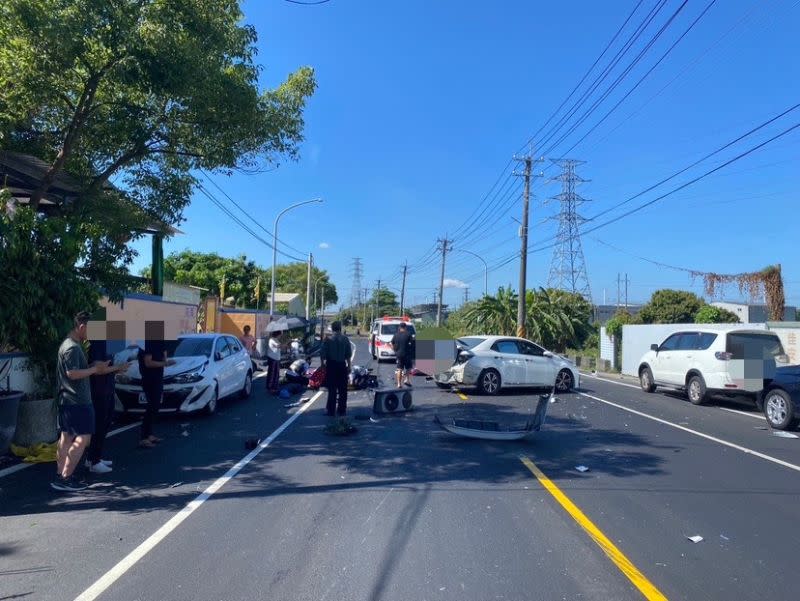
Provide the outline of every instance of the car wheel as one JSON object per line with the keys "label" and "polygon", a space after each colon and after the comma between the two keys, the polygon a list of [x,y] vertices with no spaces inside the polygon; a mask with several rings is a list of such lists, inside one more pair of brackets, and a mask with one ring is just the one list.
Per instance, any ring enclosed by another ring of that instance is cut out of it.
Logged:
{"label": "car wheel", "polygon": [[478,379],[478,389],[481,394],[486,395],[494,395],[499,392],[501,385],[500,373],[493,369],[487,369],[482,371]]}
{"label": "car wheel", "polygon": [[656,386],[654,383],[652,372],[649,367],[646,367],[641,370],[640,375],[640,385],[643,391],[648,393],[652,393],[656,390]]}
{"label": "car wheel", "polygon": [[702,405],[706,400],[707,396],[705,383],[702,377],[698,375],[694,375],[689,380],[687,384],[687,395],[691,403],[695,405]]}
{"label": "car wheel", "polygon": [[794,404],[790,395],[782,389],[772,389],[766,393],[764,400],[764,414],[770,426],[775,429],[782,430],[789,428],[793,421],[794,417]]}
{"label": "car wheel", "polygon": [[213,415],[216,411],[218,406],[219,398],[219,388],[217,382],[214,385],[214,390],[213,394],[211,398],[204,408],[205,413],[208,415]]}
{"label": "car wheel", "polygon": [[240,398],[245,399],[250,398],[252,391],[252,373],[248,371],[246,375],[245,381],[242,389],[240,392]]}
{"label": "car wheel", "polygon": [[574,380],[571,372],[567,369],[563,369],[558,372],[555,383],[555,387],[558,392],[568,392],[573,389],[574,384]]}

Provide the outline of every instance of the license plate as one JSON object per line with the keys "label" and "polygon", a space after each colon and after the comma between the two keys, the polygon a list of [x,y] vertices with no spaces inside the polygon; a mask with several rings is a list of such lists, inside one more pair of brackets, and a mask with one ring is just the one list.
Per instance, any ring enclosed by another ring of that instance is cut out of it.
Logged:
{"label": "license plate", "polygon": [[146,405],[147,403],[147,397],[145,393],[141,392],[138,397],[138,401],[140,405]]}

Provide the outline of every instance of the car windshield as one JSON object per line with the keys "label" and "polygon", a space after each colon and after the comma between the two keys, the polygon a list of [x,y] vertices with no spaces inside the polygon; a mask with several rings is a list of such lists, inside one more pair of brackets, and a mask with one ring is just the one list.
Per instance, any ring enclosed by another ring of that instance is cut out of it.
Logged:
{"label": "car windshield", "polygon": [[179,342],[173,354],[174,357],[205,356],[210,358],[211,352],[213,340],[212,338],[184,338],[179,340]]}
{"label": "car windshield", "polygon": [[727,347],[727,351],[732,354],[732,359],[749,359],[762,360],[776,357],[785,354],[780,339],[775,335],[768,335],[752,333],[746,334],[728,334]]}
{"label": "car windshield", "polygon": [[[387,336],[394,336],[399,330],[399,324],[381,324],[380,335]],[[407,325],[407,329],[411,335],[415,335],[415,330],[413,326]]]}
{"label": "car windshield", "polygon": [[457,345],[465,349],[470,349],[476,346],[481,343],[485,339],[478,337],[465,337],[457,340]]}

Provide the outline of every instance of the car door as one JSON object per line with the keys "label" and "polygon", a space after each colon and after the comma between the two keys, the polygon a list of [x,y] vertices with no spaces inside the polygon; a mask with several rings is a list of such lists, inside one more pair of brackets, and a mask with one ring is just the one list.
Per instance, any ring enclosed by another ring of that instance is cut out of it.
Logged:
{"label": "car door", "polygon": [[230,359],[231,350],[225,337],[221,336],[215,341],[214,354],[214,367],[219,388],[219,394],[220,398],[229,395],[231,392],[232,372]]}
{"label": "car door", "polygon": [[525,381],[525,373],[526,369],[525,358],[521,353],[516,340],[505,339],[496,341],[491,347],[492,353],[501,375],[501,385],[522,385]]}
{"label": "car door", "polygon": [[249,357],[243,348],[239,340],[231,336],[226,336],[228,345],[231,350],[231,356],[227,359],[231,364],[231,383],[232,391],[238,391],[243,388],[247,372],[250,368],[250,364]]}
{"label": "car door", "polygon": [[659,383],[676,385],[675,356],[682,333],[678,332],[671,335],[660,345],[656,354],[653,360],[652,370],[654,380]]}
{"label": "car door", "polygon": [[673,353],[672,369],[674,370],[674,383],[680,385],[685,384],[688,371],[692,368],[695,361],[700,342],[700,334],[697,332],[684,332],[679,339],[677,349]]}
{"label": "car door", "polygon": [[525,384],[534,387],[552,387],[555,381],[555,367],[552,359],[544,355],[545,349],[529,341],[518,341],[518,345],[524,357],[525,363]]}

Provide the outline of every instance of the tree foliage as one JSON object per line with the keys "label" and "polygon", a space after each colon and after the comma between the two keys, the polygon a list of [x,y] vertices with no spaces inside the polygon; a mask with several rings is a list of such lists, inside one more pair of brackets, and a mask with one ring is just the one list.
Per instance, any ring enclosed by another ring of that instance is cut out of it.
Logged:
{"label": "tree foliage", "polygon": [[649,302],[643,306],[637,316],[637,321],[644,324],[669,323],[693,323],[695,314],[706,303],[703,299],[690,292],[668,289],[663,289],[654,292]]}
{"label": "tree foliage", "polygon": [[[271,269],[264,269],[243,255],[233,258],[223,257],[215,253],[201,253],[188,250],[168,255],[164,261],[164,276],[166,280],[186,285],[196,286],[206,289],[211,294],[219,296],[221,281],[225,278],[225,296],[234,298],[235,306],[243,308],[256,308],[256,289],[260,280],[260,301],[257,307],[264,308],[268,307],[271,278]],[[276,292],[299,293],[305,303],[307,276],[307,263],[292,263],[285,265],[278,265],[276,271]],[[326,303],[336,303],[338,299],[336,288],[325,271],[315,267],[312,270],[312,284],[317,281],[316,292],[320,297],[324,289]],[[314,308],[313,296],[315,291],[312,285],[312,308]],[[142,275],[149,275],[149,269],[144,269]]]}
{"label": "tree foliage", "polygon": [[706,323],[710,324],[715,323],[739,323],[740,321],[737,315],[732,312],[722,308],[707,304],[701,307],[694,316],[694,323]]}

